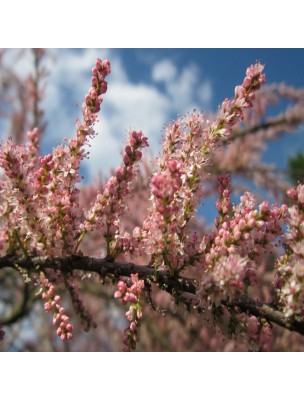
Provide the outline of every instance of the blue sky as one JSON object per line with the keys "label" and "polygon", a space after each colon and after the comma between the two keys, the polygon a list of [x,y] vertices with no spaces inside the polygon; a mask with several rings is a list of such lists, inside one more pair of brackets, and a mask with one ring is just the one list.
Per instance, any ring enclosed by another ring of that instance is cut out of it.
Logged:
{"label": "blue sky", "polygon": [[[49,50],[55,61],[47,61],[49,76],[44,105],[48,122],[47,133],[43,141],[43,153],[48,152],[65,137],[72,137],[75,133],[75,119],[81,115],[79,108],[90,85],[90,71],[97,57],[110,59],[112,72],[108,79],[108,91],[104,96],[104,100],[97,129],[99,133],[92,143],[90,160],[85,161],[82,172],[86,180],[90,180],[100,172],[107,176],[111,167],[117,167],[121,161],[120,152],[129,129],[141,130],[149,137],[150,147],[148,151],[155,155],[159,152],[163,125],[171,119],[194,108],[215,111],[224,98],[233,96],[235,86],[242,82],[246,68],[258,60],[266,65],[265,71],[268,83],[282,82],[299,87],[304,86],[304,49],[149,49],[140,49],[69,49]],[[288,135],[279,141],[271,144],[264,159],[276,163],[279,169],[285,168],[287,157],[304,148],[304,133],[302,129],[299,135]],[[31,64],[31,57],[29,52],[26,58],[13,66],[23,74],[27,74]],[[1,137],[5,137],[5,132],[1,131]]]}

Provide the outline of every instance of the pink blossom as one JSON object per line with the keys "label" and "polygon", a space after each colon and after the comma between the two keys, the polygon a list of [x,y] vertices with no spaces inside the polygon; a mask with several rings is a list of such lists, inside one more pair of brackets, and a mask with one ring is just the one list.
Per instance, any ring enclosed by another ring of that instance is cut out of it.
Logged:
{"label": "pink blossom", "polygon": [[233,206],[224,213],[222,205],[230,206],[230,175],[218,178],[220,198],[217,203],[220,217],[213,232],[208,238],[208,247],[201,253],[201,262],[206,266],[203,275],[201,294],[208,301],[217,303],[228,298],[232,298],[242,293],[249,284],[255,284],[255,271],[262,255],[273,245],[277,237],[283,234],[282,228],[286,211],[285,204],[280,209],[275,205],[271,207],[265,201],[256,209],[256,202],[253,195],[247,191],[242,197],[240,204]]}
{"label": "pink blossom", "polygon": [[37,284],[41,285],[43,290],[42,295],[43,300],[45,300],[44,309],[48,312],[53,310],[53,325],[58,327],[56,332],[59,337],[63,340],[68,339],[69,341],[72,337],[73,325],[69,321],[69,317],[64,314],[64,308],[59,305],[60,298],[59,294],[54,296],[55,286],[47,279],[42,272],[40,276],[37,280]]}
{"label": "pink blossom", "polygon": [[117,284],[118,291],[115,292],[114,297],[117,298],[122,298],[122,303],[125,304],[129,302],[131,305],[126,313],[126,317],[130,322],[130,326],[125,330],[124,335],[124,351],[129,351],[135,349],[138,338],[138,329],[140,325],[140,321],[142,318],[142,311],[141,300],[142,292],[144,288],[144,280],[138,278],[138,274],[131,274],[131,282],[126,283],[126,282],[120,280]]}
{"label": "pink blossom", "polygon": [[304,291],[303,273],[304,257],[304,233],[303,229],[304,221],[304,204],[302,197],[304,185],[300,184],[295,188],[293,188],[288,191],[288,195],[297,203],[288,209],[287,224],[288,229],[282,240],[287,250],[285,254],[276,260],[277,274],[277,278],[276,285],[281,302],[284,304],[284,311],[287,318],[302,313],[304,309],[304,299],[303,295]]}
{"label": "pink blossom", "polygon": [[136,174],[136,163],[141,159],[141,153],[137,150],[148,146],[147,138],[143,136],[142,132],[131,131],[129,134],[128,144],[125,148],[125,155],[123,156],[124,164],[117,169],[115,176],[111,177],[105,186],[102,193],[98,193],[95,202],[87,214],[86,220],[83,225],[83,233],[82,238],[85,233],[106,226],[106,231],[105,236],[107,243],[107,248],[108,254],[116,252],[129,248],[128,242],[123,244],[119,237],[119,230],[120,220],[123,214],[126,210],[126,198],[130,192],[132,182]]}

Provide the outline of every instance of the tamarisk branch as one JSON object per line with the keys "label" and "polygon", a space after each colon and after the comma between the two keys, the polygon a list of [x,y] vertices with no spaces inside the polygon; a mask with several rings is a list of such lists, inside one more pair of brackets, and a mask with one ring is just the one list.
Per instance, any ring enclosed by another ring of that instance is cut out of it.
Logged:
{"label": "tamarisk branch", "polygon": [[94,272],[98,274],[103,278],[108,277],[113,277],[117,279],[122,276],[129,276],[138,272],[139,279],[144,279],[150,283],[157,283],[160,288],[172,294],[179,292],[184,292],[194,294],[196,293],[196,281],[190,279],[179,277],[171,277],[167,271],[158,271],[156,280],[155,273],[155,269],[149,266],[139,265],[128,263],[120,263],[113,261],[108,258],[99,259],[76,255],[65,257],[57,257],[53,258],[41,257],[33,257],[23,258],[8,255],[0,258],[0,268],[11,267],[20,270],[24,270],[29,272],[42,271],[48,269],[59,270],[63,272],[71,272],[75,270],[80,270],[84,272]]}
{"label": "tamarisk branch", "polygon": [[[91,272],[96,273],[103,278],[110,277],[118,280],[121,277],[128,277],[132,274],[138,274],[139,279],[144,279],[149,285],[154,284],[174,297],[180,299],[182,295],[187,294],[195,295],[198,289],[198,281],[188,278],[171,276],[168,271],[158,271],[156,276],[154,268],[147,265],[138,265],[131,263],[125,263],[117,262],[108,258],[98,259],[80,255],[73,255],[66,257],[56,257],[52,258],[44,257],[20,257],[12,255],[7,255],[0,258],[0,268],[13,268],[19,271],[23,270],[29,273],[44,271],[48,269],[58,270],[66,273],[78,270],[84,272]],[[240,310],[260,318],[264,318],[269,322],[276,324],[291,331],[294,331],[304,335],[304,317],[298,317],[286,318],[283,313],[277,309],[272,305],[251,299],[245,296],[242,296],[232,301],[222,301],[222,304],[228,307],[233,307],[237,306]]]}

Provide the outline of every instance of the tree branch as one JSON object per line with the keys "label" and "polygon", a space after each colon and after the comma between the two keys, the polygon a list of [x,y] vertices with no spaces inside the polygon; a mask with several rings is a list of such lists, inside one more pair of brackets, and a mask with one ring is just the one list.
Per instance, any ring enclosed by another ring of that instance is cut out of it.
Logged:
{"label": "tree branch", "polygon": [[65,257],[48,258],[46,257],[21,257],[8,255],[0,258],[0,268],[9,267],[14,268],[18,270],[18,267],[29,272],[37,272],[47,269],[59,270],[65,272],[70,272],[74,270],[80,270],[84,272],[94,272],[98,274],[103,278],[109,276],[117,279],[122,276],[129,276],[132,274],[138,273],[139,278],[158,285],[161,289],[166,291],[175,296],[179,292],[183,292],[195,294],[197,289],[197,281],[181,277],[173,277],[166,271],[157,271],[157,278],[153,267],[146,265],[138,265],[131,263],[122,263],[116,262],[107,258],[97,259],[84,256],[76,255]]}
{"label": "tree branch", "polygon": [[223,140],[224,142],[228,142],[230,143],[238,138],[242,138],[248,135],[254,134],[260,130],[272,128],[280,126],[285,124],[282,129],[282,132],[286,131],[286,123],[290,127],[297,127],[303,120],[304,116],[294,116],[292,120],[288,119],[285,115],[274,118],[269,118],[267,121],[259,123],[251,127],[246,128],[242,130],[233,130],[230,136]]}
{"label": "tree branch", "polygon": [[244,312],[246,312],[260,318],[264,318],[269,321],[291,331],[294,331],[304,335],[304,318],[300,317],[286,318],[283,313],[267,303],[263,303],[259,301],[255,301],[244,296],[243,296],[226,305],[231,306],[236,306],[240,308]]}
{"label": "tree branch", "polygon": [[[195,295],[198,289],[198,281],[183,277],[172,277],[168,271],[158,271],[156,276],[154,268],[147,265],[138,265],[131,263],[126,263],[116,262],[107,258],[97,259],[79,255],[73,255],[65,258],[61,257],[52,258],[42,257],[22,257],[7,255],[0,258],[0,268],[4,268],[8,267],[16,269],[20,272],[20,268],[30,272],[38,272],[47,269],[59,270],[65,272],[70,272],[74,270],[80,270],[84,272],[94,272],[98,274],[103,278],[110,277],[118,279],[122,276],[129,276],[132,274],[138,273],[139,278],[151,283],[158,285],[161,289],[168,292],[175,298],[183,300],[183,295],[188,294]],[[244,296],[242,296],[232,301],[222,301],[224,306],[231,307],[237,306],[242,311],[267,320],[291,331],[294,331],[304,335],[304,317],[298,317],[286,318],[282,312],[271,305],[250,299]]]}

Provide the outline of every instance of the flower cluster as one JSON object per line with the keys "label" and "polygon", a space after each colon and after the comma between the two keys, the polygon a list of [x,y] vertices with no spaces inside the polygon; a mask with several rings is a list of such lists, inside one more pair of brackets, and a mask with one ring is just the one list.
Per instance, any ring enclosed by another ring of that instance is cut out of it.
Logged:
{"label": "flower cluster", "polygon": [[246,75],[241,86],[236,86],[235,91],[235,98],[232,100],[226,99],[222,104],[217,120],[212,127],[212,131],[214,135],[220,135],[230,133],[230,129],[238,120],[242,120],[244,118],[243,113],[244,109],[249,108],[253,106],[253,101],[255,98],[255,93],[265,81],[265,75],[261,73],[265,67],[258,63],[247,68]]}
{"label": "flower cluster", "polygon": [[292,188],[288,192],[289,197],[297,203],[288,209],[287,225],[288,229],[283,239],[283,243],[286,248],[285,254],[278,259],[276,264],[277,270],[277,277],[276,286],[278,290],[279,296],[284,308],[284,312],[287,318],[298,314],[303,315],[304,311],[304,224],[304,185],[300,184],[296,188]]}
{"label": "flower cluster", "polygon": [[[106,93],[107,89],[106,77],[111,71],[109,61],[97,59],[95,65],[92,70],[92,85],[85,97],[85,102],[82,106],[83,121],[77,120],[77,137],[69,140],[67,147],[59,146],[54,151],[54,160],[55,164],[52,182],[55,196],[53,203],[57,211],[52,220],[56,233],[60,232],[59,239],[62,239],[64,248],[68,252],[73,251],[75,247],[74,238],[79,235],[80,218],[81,214],[79,208],[79,189],[75,186],[80,180],[79,170],[81,160],[88,155],[83,148],[90,138],[95,135],[93,126],[97,119],[97,114],[100,110],[100,106],[102,102],[102,94]],[[67,201],[62,206],[56,192]]]}
{"label": "flower cluster", "polygon": [[30,169],[35,167],[35,162],[38,152],[39,154],[40,148],[41,132],[37,127],[32,130],[28,131],[27,135],[28,141],[28,146],[27,144],[29,155],[29,161],[28,165]]}
{"label": "flower cluster", "polygon": [[106,93],[107,89],[107,82],[104,80],[111,71],[110,62],[107,60],[102,61],[99,57],[96,61],[95,65],[92,69],[92,76],[91,81],[92,85],[85,97],[85,102],[82,106],[83,121],[77,120],[77,137],[69,140],[68,146],[69,150],[67,153],[67,159],[66,161],[70,167],[70,171],[68,173],[73,181],[77,182],[79,179],[79,172],[80,162],[87,154],[82,147],[87,143],[89,138],[95,136],[95,132],[93,128],[94,123],[97,122],[97,115],[100,110],[100,106],[103,100],[101,95]]}
{"label": "flower cluster", "polygon": [[[3,210],[3,215],[8,219],[7,227],[11,226],[18,232],[24,241],[24,247],[28,249],[32,252],[35,248],[39,251],[41,247],[41,238],[46,235],[44,224],[41,224],[41,217],[42,211],[35,202],[35,181],[32,173],[28,146],[18,145],[9,140],[0,145],[0,165],[3,169],[8,179],[2,183],[1,195],[7,202],[7,208]],[[12,232],[8,229],[6,236],[12,241]]]}
{"label": "flower cluster", "polygon": [[86,141],[88,135],[92,135],[94,133],[91,129],[91,126],[96,122],[97,118],[97,114],[100,110],[100,105],[103,100],[100,96],[107,92],[107,83],[104,79],[110,74],[111,70],[109,61],[107,60],[102,61],[101,59],[97,59],[95,65],[92,69],[92,80],[91,78],[92,85],[85,97],[85,102],[82,107],[83,118],[83,122],[78,121],[78,127],[77,138],[78,146],[82,146]]}
{"label": "flower cluster", "polygon": [[181,176],[183,170],[184,164],[173,159],[166,161],[166,169],[157,173],[152,177],[151,182],[151,192],[155,199],[155,210],[163,216],[163,222],[170,221],[175,211],[173,203],[174,199],[174,194],[179,190],[181,185],[182,185]]}
{"label": "flower cluster", "polygon": [[68,339],[69,341],[73,337],[72,333],[73,329],[73,325],[70,323],[69,318],[65,313],[65,308],[59,304],[60,300],[60,296],[55,294],[55,287],[42,273],[39,279],[39,283],[41,286],[43,291],[42,294],[42,299],[45,301],[44,308],[46,312],[53,311],[53,325],[58,327],[56,332],[59,337],[63,340]]}
{"label": "flower cluster", "polygon": [[211,302],[211,304],[220,305],[222,300],[233,299],[235,295],[244,291],[245,283],[246,278],[251,278],[252,270],[250,261],[247,257],[243,257],[238,254],[232,254],[227,256],[219,256],[212,270],[206,272],[203,277],[202,284],[202,288],[203,298]]}
{"label": "flower cluster", "polygon": [[[186,228],[188,223],[194,214],[202,195],[202,184],[206,175],[205,167],[210,161],[210,154],[216,150],[220,142],[229,135],[234,124],[243,118],[243,111],[251,106],[256,92],[264,81],[263,66],[259,64],[247,68],[246,76],[242,85],[236,88],[235,97],[232,101],[225,100],[220,108],[219,115],[214,123],[210,123],[201,112],[194,111],[191,115],[181,117],[174,123],[169,124],[165,132],[161,156],[158,161],[158,167],[159,171],[155,173],[151,181],[152,205],[152,210],[144,222],[140,234],[137,230],[137,235],[140,245],[145,252],[155,255],[153,265],[157,268],[168,268],[172,271],[179,271],[184,268],[189,259],[185,253],[185,245],[189,246],[189,234]],[[160,218],[168,224],[167,229],[159,229]],[[172,165],[177,170],[174,177],[170,169]],[[165,217],[159,211],[169,214]],[[165,196],[164,200],[160,200],[160,196]],[[174,259],[168,260],[168,254]]]}
{"label": "flower cluster", "polygon": [[[265,188],[269,194],[281,201],[285,201],[286,183],[283,175],[278,175],[274,165],[268,163],[262,160],[263,153],[267,147],[269,142],[279,139],[283,134],[296,132],[296,128],[304,121],[303,105],[304,97],[304,92],[302,88],[298,89],[282,84],[269,84],[260,89],[256,94],[253,108],[247,109],[243,112],[244,119],[235,125],[227,143],[219,152],[213,153],[212,162],[208,170],[211,174],[208,187],[204,196],[215,192],[217,175],[229,172],[236,176],[244,177],[253,181],[257,187]],[[267,112],[268,107],[280,107],[276,116],[272,111],[270,116]],[[234,183],[235,190],[244,191],[244,185],[240,182]],[[282,112],[280,105],[282,101],[286,104],[286,109]]]}
{"label": "flower cluster", "polygon": [[120,222],[122,214],[126,211],[126,197],[130,191],[130,185],[136,174],[135,164],[141,159],[142,155],[141,149],[148,146],[147,138],[143,135],[141,131],[130,131],[128,142],[125,148],[125,152],[123,158],[123,165],[117,168],[115,176],[112,176],[106,184],[102,193],[98,193],[95,202],[91,208],[87,213],[85,222],[82,225],[83,232],[79,242],[81,241],[85,233],[87,232],[105,227],[105,231],[104,235],[106,240],[107,248],[107,254],[112,255],[118,247],[116,242],[119,238],[120,228]]}
{"label": "flower cluster", "polygon": [[240,327],[241,332],[240,333],[248,343],[251,350],[256,351],[264,351],[268,352],[272,350],[272,344],[271,340],[272,334],[272,330],[269,324],[265,321],[261,322],[257,317],[253,316],[249,316],[243,313],[237,313],[235,317],[237,320]]}
{"label": "flower cluster", "polygon": [[[142,234],[145,245],[145,250],[152,254],[155,253],[155,266],[172,269],[176,268],[180,260],[179,241],[177,226],[175,218],[178,208],[177,200],[175,196],[182,185],[181,175],[182,175],[184,164],[173,159],[166,161],[165,169],[155,174],[151,180],[151,186],[152,198],[154,202],[154,212],[144,221]],[[149,235],[148,232],[153,232],[153,235]],[[157,252],[153,251],[157,248]]]}
{"label": "flower cluster", "polygon": [[124,351],[134,350],[138,341],[138,330],[142,316],[142,307],[140,302],[142,293],[144,286],[144,281],[138,278],[138,274],[131,274],[131,283],[129,286],[125,281],[120,280],[117,285],[118,290],[114,294],[115,299],[121,299],[123,304],[131,303],[129,309],[125,314],[127,318],[131,325],[124,331]]}
{"label": "flower cluster", "polygon": [[110,65],[107,60],[103,61],[97,59],[96,64],[92,71],[92,86],[87,94],[82,108],[83,116],[83,122],[77,121],[77,137],[68,141],[68,146],[60,145],[53,149],[53,154],[49,154],[43,157],[38,155],[40,144],[41,133],[36,127],[26,135],[28,140],[25,145],[18,145],[9,140],[0,145],[0,165],[4,170],[7,179],[2,189],[2,195],[8,202],[9,210],[5,210],[11,226],[14,226],[20,237],[28,254],[42,254],[51,256],[66,255],[71,254],[75,247],[75,238],[79,233],[80,220],[82,215],[79,205],[79,190],[76,186],[80,180],[79,170],[81,161],[85,156],[83,147],[94,133],[93,128],[102,100],[100,96],[106,92],[107,86],[105,79],[110,72]]}
{"label": "flower cluster", "polygon": [[202,292],[204,297],[218,304],[221,300],[234,297],[235,293],[242,293],[247,286],[254,283],[255,271],[264,253],[276,247],[276,239],[283,233],[282,228],[287,206],[278,207],[274,204],[271,208],[266,200],[256,209],[256,203],[253,195],[247,192],[242,196],[240,204],[230,208],[230,175],[219,178],[219,188],[220,198],[216,203],[220,216],[215,223],[215,228],[211,235],[205,236],[201,244],[201,261],[205,266],[202,284]]}

